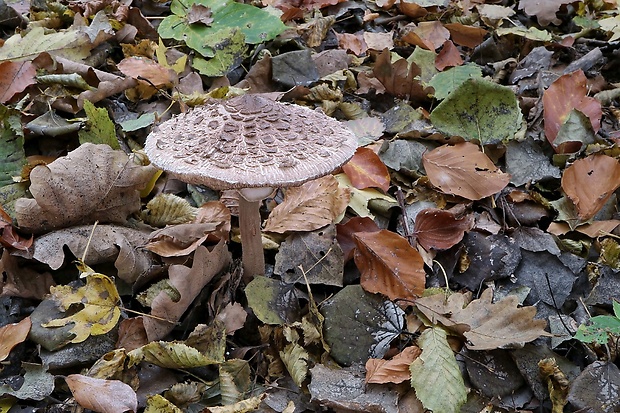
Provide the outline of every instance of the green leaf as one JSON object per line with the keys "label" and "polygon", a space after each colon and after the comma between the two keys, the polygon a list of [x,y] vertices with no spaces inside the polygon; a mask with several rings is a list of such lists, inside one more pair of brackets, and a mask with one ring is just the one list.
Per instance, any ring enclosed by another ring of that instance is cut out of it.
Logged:
{"label": "green leaf", "polygon": [[86,100],[84,103],[84,109],[88,118],[87,128],[78,132],[80,144],[88,143],[99,144],[107,144],[113,149],[120,149],[120,146],[116,137],[116,133],[114,124],[110,118],[106,109],[104,108],[96,108],[91,102]]}
{"label": "green leaf", "polygon": [[454,136],[460,136],[467,140],[477,140],[484,144],[498,143],[507,139],[512,139],[521,126],[521,112],[515,94],[510,88],[482,79],[470,78],[463,83],[442,102],[437,107],[430,115],[431,121],[434,126],[446,134]]}
{"label": "green leaf", "polygon": [[241,30],[245,36],[247,44],[257,44],[274,39],[287,28],[277,15],[266,10],[274,10],[269,8],[262,9],[249,5],[235,2],[213,13],[214,22],[212,26],[214,29],[227,28],[237,28]]}
{"label": "green leaf", "polygon": [[[583,324],[579,326],[574,337],[575,339],[585,343],[592,343],[594,342],[600,345],[606,344],[608,342],[610,335],[616,336],[620,335],[620,319],[616,316],[606,316],[597,316],[590,319],[591,324],[587,326]],[[614,311],[616,314],[620,314],[620,305],[614,300]]]}
{"label": "green leaf", "polygon": [[435,91],[435,98],[439,100],[443,100],[460,85],[470,78],[482,78],[482,73],[481,69],[478,65],[471,63],[454,67],[439,73],[434,76],[429,83],[429,86],[433,87]]}
{"label": "green leaf", "polygon": [[124,132],[132,132],[151,125],[155,122],[155,113],[146,113],[141,115],[137,119],[133,119],[122,122],[119,124]]}
{"label": "green leaf", "polygon": [[14,182],[13,177],[20,176],[21,172],[22,166],[26,164],[24,148],[24,137],[21,125],[19,112],[0,104],[0,159],[3,159],[0,163],[0,187],[12,184]]}
{"label": "green leaf", "polygon": [[151,342],[128,353],[131,367],[143,361],[165,368],[184,369],[205,366],[224,362],[224,354],[214,358],[209,355],[205,355],[198,350],[183,343],[179,342],[169,342],[159,341],[157,342]]}
{"label": "green leaf", "polygon": [[411,379],[411,384],[425,409],[431,410],[435,413],[459,413],[461,405],[465,403],[467,396],[466,388],[460,371],[454,355],[448,343],[446,332],[440,328],[429,328],[422,333],[418,340],[418,345],[422,350],[421,355],[410,365]]}
{"label": "green leaf", "polygon": [[243,33],[239,30],[226,28],[210,34],[210,42],[218,41],[219,43],[213,45],[213,49],[217,51],[211,59],[204,59],[199,56],[193,57],[192,66],[202,74],[209,77],[217,77],[226,75],[231,70],[239,65],[243,59],[247,49]]}
{"label": "green leaf", "polygon": [[257,276],[245,287],[245,293],[250,307],[261,322],[268,324],[284,324],[288,322],[292,322],[297,319],[296,308],[297,294],[293,284],[286,284],[280,281],[262,276]]}

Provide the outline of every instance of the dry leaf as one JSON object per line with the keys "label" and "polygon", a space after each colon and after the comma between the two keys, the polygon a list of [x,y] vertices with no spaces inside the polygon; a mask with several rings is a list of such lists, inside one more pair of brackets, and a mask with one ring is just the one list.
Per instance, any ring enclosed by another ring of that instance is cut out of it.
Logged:
{"label": "dry leaf", "polygon": [[337,217],[344,213],[349,201],[349,192],[339,187],[338,182],[331,174],[319,179],[307,182],[301,186],[288,188],[286,192],[284,202],[274,208],[265,224],[265,231],[269,232],[282,233],[293,231],[313,231],[334,222]]}
{"label": "dry leaf", "polygon": [[151,315],[158,318],[145,317],[143,321],[149,342],[162,339],[171,331],[193,301],[207,283],[230,264],[231,258],[224,242],[220,241],[210,252],[205,246],[199,246],[194,255],[194,260],[191,268],[181,265],[172,265],[169,269],[170,285],[178,291],[181,297],[178,301],[174,301],[163,290],[151,303]]}
{"label": "dry leaf", "polygon": [[128,385],[118,380],[106,380],[94,378],[78,374],[70,374],[65,380],[75,399],[82,407],[101,413],[122,413],[128,411],[137,412],[137,396],[133,389]]}
{"label": "dry leaf", "polygon": [[349,178],[354,187],[358,189],[364,189],[372,187],[382,189],[385,193],[389,189],[390,183],[390,177],[388,169],[375,152],[368,148],[361,147],[357,149],[354,155],[342,168],[344,172]]}
{"label": "dry leaf", "polygon": [[579,216],[583,220],[587,220],[593,217],[603,206],[616,189],[620,186],[620,163],[614,158],[604,155],[591,155],[587,157],[576,161],[565,170],[562,178],[561,185],[563,190],[575,205]]}
{"label": "dry leaf", "polygon": [[456,293],[449,296],[447,300],[443,294],[416,299],[416,308],[434,323],[439,323],[456,332],[463,334],[468,341],[465,346],[472,350],[487,350],[520,346],[541,336],[550,336],[545,330],[546,320],[534,319],[537,310],[534,306],[520,307],[518,296],[510,295],[496,303],[492,302],[493,293],[491,289],[486,289],[479,299],[471,301],[466,307],[467,298],[464,294]]}
{"label": "dry leaf", "polygon": [[366,363],[366,383],[382,384],[389,383],[393,383],[397,384],[410,379],[410,364],[421,354],[421,350],[416,346],[405,347],[402,352],[393,357],[391,360],[377,359],[371,358]]}
{"label": "dry leaf", "polygon": [[472,228],[474,223],[473,215],[469,214],[459,218],[454,212],[445,210],[431,208],[420,211],[416,216],[415,221],[414,234],[418,242],[427,250],[433,249],[442,250],[448,249],[460,242],[463,238],[464,234]]}
{"label": "dry leaf", "polygon": [[462,59],[459,51],[456,47],[451,41],[447,40],[443,45],[442,49],[437,56],[435,60],[435,66],[437,70],[442,71],[447,68],[452,67],[459,66],[463,64],[463,59]]}
{"label": "dry leaf", "polygon": [[436,21],[420,22],[416,27],[413,23],[413,29],[405,34],[401,39],[411,44],[419,46],[425,49],[434,51],[439,48],[442,44],[450,38],[450,32],[445,28],[441,22],[434,20]]}
{"label": "dry leaf", "polygon": [[34,168],[30,174],[31,185],[29,189],[35,199],[20,198],[15,203],[16,218],[21,229],[31,232],[38,233],[97,220],[101,222],[125,223],[129,215],[138,211],[141,205],[139,191],[144,187],[156,170],[154,166],[141,166],[135,156],[129,157],[123,152],[112,150],[109,146],[86,143],[75,150],[47,165],[40,165]]}
{"label": "dry leaf", "polygon": [[381,293],[393,300],[399,299],[412,300],[422,294],[425,286],[425,279],[424,262],[417,250],[410,246],[406,239],[388,230],[383,230],[376,232],[362,232],[354,234],[357,249],[354,256],[355,262],[361,273],[361,284],[364,290],[373,293]]}
{"label": "dry leaf", "polygon": [[17,323],[9,324],[0,327],[0,362],[5,360],[9,355],[10,351],[17,345],[27,339],[32,323],[29,316]]}
{"label": "dry leaf", "polygon": [[432,88],[424,88],[417,78],[421,75],[421,69],[414,63],[410,63],[405,59],[401,59],[393,63],[391,61],[391,54],[389,50],[385,49],[377,57],[373,71],[374,76],[383,84],[387,92],[396,97],[409,99],[414,104],[428,100],[428,96],[432,93]]}
{"label": "dry leaf", "polygon": [[545,134],[547,139],[557,151],[561,152],[564,150],[569,152],[574,150],[571,146],[564,148],[553,145],[560,129],[569,116],[573,109],[577,109],[587,116],[590,120],[595,134],[600,128],[600,122],[602,114],[601,103],[597,100],[587,96],[587,80],[583,72],[580,70],[569,74],[563,75],[550,85],[543,95],[544,118]]}
{"label": "dry leaf", "polygon": [[453,146],[444,145],[424,154],[423,159],[424,168],[431,183],[445,193],[458,195],[471,200],[478,200],[497,193],[503,189],[510,182],[510,175],[503,172],[475,145],[469,142],[463,142]]}
{"label": "dry leaf", "polygon": [[344,224],[339,224],[336,226],[337,232],[337,239],[344,254],[345,262],[353,258],[354,251],[356,247],[354,238],[354,234],[360,232],[375,232],[380,230],[376,223],[369,217],[353,217]]}
{"label": "dry leaf", "polygon": [[47,272],[43,273],[36,272],[33,268],[27,267],[20,267],[18,259],[14,256],[5,248],[0,261],[0,272],[3,276],[0,280],[0,297],[11,297],[34,298],[41,301],[49,292],[51,286],[55,284],[51,274]]}

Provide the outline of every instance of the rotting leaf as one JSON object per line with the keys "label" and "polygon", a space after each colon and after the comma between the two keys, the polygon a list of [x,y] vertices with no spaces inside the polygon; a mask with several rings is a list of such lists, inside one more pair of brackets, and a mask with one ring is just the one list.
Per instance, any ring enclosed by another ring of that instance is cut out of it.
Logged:
{"label": "rotting leaf", "polygon": [[324,325],[324,336],[331,349],[330,355],[340,364],[347,366],[357,363],[364,363],[370,358],[380,358],[384,356],[392,340],[401,334],[404,327],[403,310],[392,302],[386,300],[378,295],[367,293],[358,285],[348,285],[322,305],[321,310],[325,318]]}
{"label": "rotting leaf", "polygon": [[0,105],[0,158],[2,161],[0,164],[0,187],[14,183],[13,177],[20,177],[22,166],[26,164],[26,159],[24,149],[24,136],[20,118],[19,111]]}
{"label": "rotting leaf", "polygon": [[47,366],[29,363],[22,363],[22,368],[25,372],[19,376],[24,377],[21,385],[15,389],[9,384],[0,384],[0,395],[9,395],[21,400],[34,400],[41,401],[52,394],[54,387],[54,376],[48,372]]}
{"label": "rotting leaf", "polygon": [[245,287],[245,293],[250,307],[253,311],[258,319],[267,324],[284,324],[293,322],[298,320],[299,316],[299,305],[298,300],[300,292],[296,290],[294,284],[289,284],[265,277],[260,276],[255,278]]}
{"label": "rotting leaf", "polygon": [[130,365],[135,365],[143,361],[165,368],[182,369],[207,366],[224,362],[224,348],[221,348],[220,354],[203,354],[200,351],[181,342],[153,341],[145,345],[129,352],[128,355],[130,361]]}
{"label": "rotting leaf", "polygon": [[434,323],[440,323],[447,328],[456,332],[463,334],[468,341],[465,346],[472,350],[489,350],[499,348],[507,348],[514,345],[521,345],[542,336],[550,336],[544,329],[547,321],[534,318],[536,311],[535,307],[528,306],[519,308],[519,300],[517,296],[510,295],[496,303],[491,302],[493,294],[491,289],[486,289],[479,299],[472,301],[466,305],[465,296],[460,293],[451,294],[446,300],[444,294],[438,294],[428,297],[416,299],[416,308]]}
{"label": "rotting leaf", "polygon": [[357,248],[354,254],[355,262],[361,273],[361,285],[367,291],[373,293],[381,293],[394,300],[399,299],[411,300],[422,295],[425,284],[424,262],[420,254],[408,243],[406,239],[395,233],[387,230],[383,230],[376,232],[360,232],[353,235]]}
{"label": "rotting leaf", "polygon": [[479,78],[469,78],[462,83],[439,104],[431,113],[430,118],[434,127],[451,136],[460,136],[467,140],[476,140],[485,145],[512,139],[521,126],[521,113],[516,96],[510,88]]}
{"label": "rotting leaf", "polygon": [[141,165],[136,156],[128,157],[124,152],[112,150],[108,145],[97,145],[86,143],[68,154],[47,165],[40,165],[34,168],[30,174],[30,191],[35,199],[21,198],[15,202],[16,218],[21,229],[38,233],[81,223],[92,222],[96,220],[102,222],[125,223],[130,214],[138,211],[140,207],[139,190],[146,185],[150,178],[155,172],[155,167]]}

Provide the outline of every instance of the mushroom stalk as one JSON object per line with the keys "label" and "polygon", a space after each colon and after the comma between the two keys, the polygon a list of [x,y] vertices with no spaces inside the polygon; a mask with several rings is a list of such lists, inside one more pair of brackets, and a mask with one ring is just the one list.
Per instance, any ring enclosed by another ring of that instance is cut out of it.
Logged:
{"label": "mushroom stalk", "polygon": [[260,201],[248,201],[242,194],[239,198],[239,220],[242,248],[242,260],[244,272],[244,278],[247,282],[257,275],[264,275],[265,271],[265,263],[261,232]]}

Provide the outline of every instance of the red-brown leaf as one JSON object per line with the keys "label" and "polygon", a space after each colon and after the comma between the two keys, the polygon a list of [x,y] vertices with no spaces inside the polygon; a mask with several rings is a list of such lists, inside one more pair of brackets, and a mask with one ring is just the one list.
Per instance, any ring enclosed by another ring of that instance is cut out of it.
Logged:
{"label": "red-brown leaf", "polygon": [[354,234],[356,245],[354,260],[361,273],[361,286],[367,291],[373,293],[381,293],[393,300],[400,299],[412,300],[422,294],[425,284],[424,262],[417,250],[410,246],[406,239],[393,232],[386,230],[375,232],[363,232]]}
{"label": "red-brown leaf", "polygon": [[355,233],[362,232],[376,232],[380,230],[376,223],[370,217],[353,217],[344,224],[336,224],[338,242],[344,254],[345,261],[348,261],[353,258],[354,251],[356,247],[355,241],[353,237]]}
{"label": "red-brown leaf", "polygon": [[118,380],[105,380],[86,376],[78,374],[71,374],[65,379],[75,399],[82,407],[102,413],[122,413],[128,411],[137,412],[137,396],[133,389],[128,385]]}
{"label": "red-brown leaf", "polygon": [[473,144],[469,142],[464,142],[453,146],[445,145],[426,153],[423,157],[424,168],[431,183],[445,193],[458,195],[471,200],[478,200],[499,192],[507,185],[510,179],[510,175],[503,172],[494,165],[492,161]]}
{"label": "red-brown leaf", "polygon": [[[600,122],[602,114],[601,103],[597,100],[587,96],[587,80],[583,72],[581,70],[561,76],[545,91],[543,96],[544,118],[545,134],[549,142],[553,145],[559,131],[573,109],[577,109],[586,115],[590,119],[595,134],[600,128]],[[560,154],[563,149],[554,147]]]}
{"label": "red-brown leaf", "polygon": [[414,233],[418,242],[427,250],[431,249],[442,250],[448,249],[455,245],[462,240],[464,233],[472,228],[474,222],[471,214],[461,217],[450,211],[432,208],[423,210],[416,215]]}
{"label": "red-brown leaf", "polygon": [[442,49],[437,56],[435,60],[435,66],[437,70],[442,71],[447,68],[452,67],[459,66],[463,64],[463,59],[462,59],[459,51],[453,43],[448,39],[443,45]]}
{"label": "red-brown leaf", "polygon": [[391,360],[377,359],[372,358],[367,361],[365,366],[366,370],[366,383],[373,383],[378,384],[393,383],[397,384],[410,379],[410,371],[409,366],[421,353],[420,347],[415,346],[405,347],[402,352],[393,357]]}
{"label": "red-brown leaf", "polygon": [[577,160],[564,171],[561,185],[563,190],[576,206],[578,214],[581,219],[586,220],[594,216],[606,202],[614,191],[620,186],[620,163],[613,158],[605,155],[592,155],[583,159]]}
{"label": "red-brown leaf", "polygon": [[354,187],[358,189],[364,189],[373,187],[381,189],[385,192],[389,189],[390,183],[390,178],[388,169],[375,152],[367,148],[360,147],[356,151],[354,155],[342,168],[345,173],[349,178]]}

